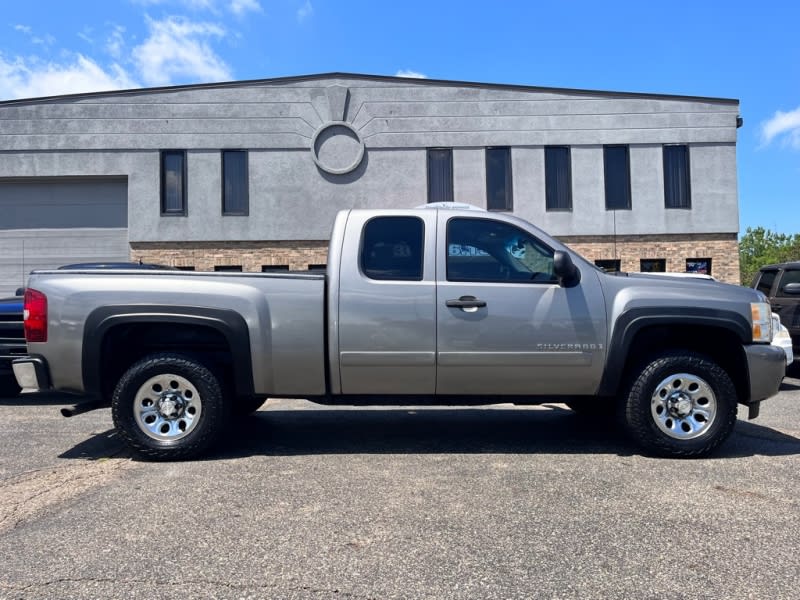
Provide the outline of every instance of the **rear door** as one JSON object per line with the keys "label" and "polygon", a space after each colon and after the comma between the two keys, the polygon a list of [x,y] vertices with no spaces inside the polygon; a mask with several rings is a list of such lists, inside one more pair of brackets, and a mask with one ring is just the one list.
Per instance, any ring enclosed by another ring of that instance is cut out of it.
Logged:
{"label": "rear door", "polygon": [[341,264],[339,290],[339,365],[342,394],[429,395],[435,393],[436,309],[435,253],[436,223],[436,210],[418,212],[398,213],[390,216],[364,211],[351,211],[348,221],[342,256],[358,258]]}
{"label": "rear door", "polygon": [[585,268],[580,283],[570,288],[561,287],[553,273],[554,250],[535,235],[512,223],[488,217],[462,217],[439,211],[438,235],[437,342],[437,393],[460,395],[507,395],[592,394],[596,392],[602,374],[606,329],[605,306],[597,272]]}

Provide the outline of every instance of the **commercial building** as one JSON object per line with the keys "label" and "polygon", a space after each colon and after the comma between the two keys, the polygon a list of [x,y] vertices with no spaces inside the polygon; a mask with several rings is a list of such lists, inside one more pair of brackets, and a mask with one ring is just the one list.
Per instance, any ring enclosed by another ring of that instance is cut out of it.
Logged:
{"label": "commercial building", "polygon": [[708,271],[724,281],[739,282],[736,135],[740,122],[738,101],[727,99],[544,88],[333,73],[300,77],[97,93],[0,102],[0,294],[14,290],[30,269],[91,260],[141,260],[201,270],[303,270],[324,265],[330,228],[336,211],[348,207],[412,207],[431,201],[457,200],[497,211],[511,211],[555,235],[601,266],[626,270]]}

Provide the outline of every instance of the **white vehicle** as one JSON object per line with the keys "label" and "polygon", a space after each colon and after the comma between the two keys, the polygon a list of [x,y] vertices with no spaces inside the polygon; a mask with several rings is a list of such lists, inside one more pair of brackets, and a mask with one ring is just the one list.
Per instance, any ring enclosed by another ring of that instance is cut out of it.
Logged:
{"label": "white vehicle", "polygon": [[781,347],[784,351],[786,356],[786,363],[788,367],[793,363],[794,359],[792,344],[792,340],[789,331],[780,321],[779,315],[773,312],[772,315],[773,329],[774,333],[772,343],[773,345]]}

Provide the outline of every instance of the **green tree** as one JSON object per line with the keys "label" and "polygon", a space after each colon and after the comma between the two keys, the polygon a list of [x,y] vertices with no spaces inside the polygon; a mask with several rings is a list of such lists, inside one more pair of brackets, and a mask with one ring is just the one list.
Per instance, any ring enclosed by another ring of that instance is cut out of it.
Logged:
{"label": "green tree", "polygon": [[787,235],[771,231],[762,227],[751,228],[749,226],[739,242],[741,285],[749,286],[759,268],[765,265],[796,260],[800,260],[800,234]]}

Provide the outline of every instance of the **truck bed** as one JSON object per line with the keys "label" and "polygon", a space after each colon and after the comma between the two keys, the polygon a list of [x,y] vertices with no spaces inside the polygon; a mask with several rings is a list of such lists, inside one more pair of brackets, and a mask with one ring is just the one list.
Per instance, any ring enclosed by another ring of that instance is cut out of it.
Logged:
{"label": "truck bed", "polygon": [[[100,322],[111,319],[121,322],[128,317],[135,320],[137,315],[167,314],[173,317],[183,314],[194,319],[239,319],[246,338],[233,343],[249,349],[254,394],[286,394],[322,395],[326,393],[325,342],[325,297],[326,275],[322,273],[255,273],[103,270],[37,271],[30,276],[29,287],[45,293],[50,300],[50,340],[56,342],[61,359],[53,365],[51,375],[53,387],[84,392],[86,375],[80,366],[89,349],[101,345],[103,340],[90,339],[101,331]],[[28,349],[35,355],[39,344],[31,343]]]}

